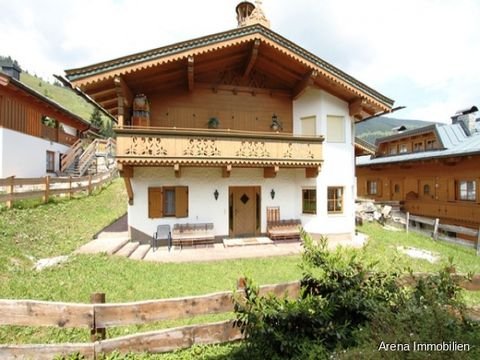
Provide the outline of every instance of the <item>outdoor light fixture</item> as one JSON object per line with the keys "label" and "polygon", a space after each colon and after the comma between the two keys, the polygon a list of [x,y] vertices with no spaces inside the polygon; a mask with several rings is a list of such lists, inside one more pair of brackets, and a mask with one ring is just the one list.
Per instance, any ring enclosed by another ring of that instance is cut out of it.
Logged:
{"label": "outdoor light fixture", "polygon": [[275,192],[273,188],[270,193],[272,200],[275,198]]}
{"label": "outdoor light fixture", "polygon": [[215,200],[218,200],[219,194],[218,190],[216,189],[214,192],[214,196]]}
{"label": "outdoor light fixture", "polygon": [[276,131],[283,130],[282,125],[276,114],[273,114],[272,117],[272,121],[271,126],[270,126],[273,131]]}

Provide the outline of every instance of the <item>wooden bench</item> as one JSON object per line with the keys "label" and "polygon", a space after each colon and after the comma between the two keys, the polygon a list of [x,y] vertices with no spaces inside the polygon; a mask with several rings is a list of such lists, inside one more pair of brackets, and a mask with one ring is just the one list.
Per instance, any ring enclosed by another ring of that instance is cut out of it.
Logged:
{"label": "wooden bench", "polygon": [[173,230],[171,234],[172,241],[172,245],[181,247],[185,246],[208,245],[214,244],[215,236],[213,229],[214,227],[213,223],[200,223],[192,224],[186,223],[188,224],[174,224]]}
{"label": "wooden bench", "polygon": [[279,207],[267,207],[267,234],[270,239],[275,240],[300,240],[300,230],[302,225],[300,220],[298,219],[280,220],[280,211]]}

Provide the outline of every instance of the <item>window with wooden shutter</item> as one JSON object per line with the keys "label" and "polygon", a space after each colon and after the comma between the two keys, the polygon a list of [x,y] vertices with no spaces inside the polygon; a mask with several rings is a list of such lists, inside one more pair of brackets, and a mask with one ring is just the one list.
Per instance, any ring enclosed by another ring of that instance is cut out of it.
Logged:
{"label": "window with wooden shutter", "polygon": [[175,215],[177,218],[182,217],[188,217],[188,187],[184,186],[180,186],[175,188]]}
{"label": "window with wooden shutter", "polygon": [[160,187],[152,187],[148,188],[148,217],[151,218],[159,218],[163,217],[163,189]]}

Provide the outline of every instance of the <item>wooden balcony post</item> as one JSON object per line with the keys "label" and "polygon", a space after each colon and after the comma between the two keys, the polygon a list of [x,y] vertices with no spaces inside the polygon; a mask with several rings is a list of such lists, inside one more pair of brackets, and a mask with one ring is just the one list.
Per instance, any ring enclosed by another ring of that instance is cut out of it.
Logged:
{"label": "wooden balcony post", "polygon": [[11,195],[10,196],[9,199],[6,203],[8,209],[11,209],[13,205],[14,186],[15,175],[7,178],[9,183],[7,186],[7,194]]}
{"label": "wooden balcony post", "polygon": [[47,176],[43,179],[45,179],[45,188],[44,203],[48,203],[49,199],[50,187],[50,176]]}

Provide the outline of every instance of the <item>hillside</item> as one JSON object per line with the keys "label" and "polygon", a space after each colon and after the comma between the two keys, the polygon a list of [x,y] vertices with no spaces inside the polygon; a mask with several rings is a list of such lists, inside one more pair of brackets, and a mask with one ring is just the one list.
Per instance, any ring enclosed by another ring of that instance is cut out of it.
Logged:
{"label": "hillside", "polygon": [[65,88],[60,85],[53,85],[39,78],[24,72],[20,73],[20,79],[23,83],[49,98],[55,101],[73,113],[88,121],[93,111],[93,105],[92,105],[69,89]]}
{"label": "hillside", "polygon": [[356,125],[356,136],[372,144],[375,144],[376,139],[387,136],[393,134],[392,128],[394,128],[402,125],[406,126],[408,130],[433,124],[433,122],[427,121],[417,120],[399,119],[387,117],[381,116],[383,117],[374,118]]}

